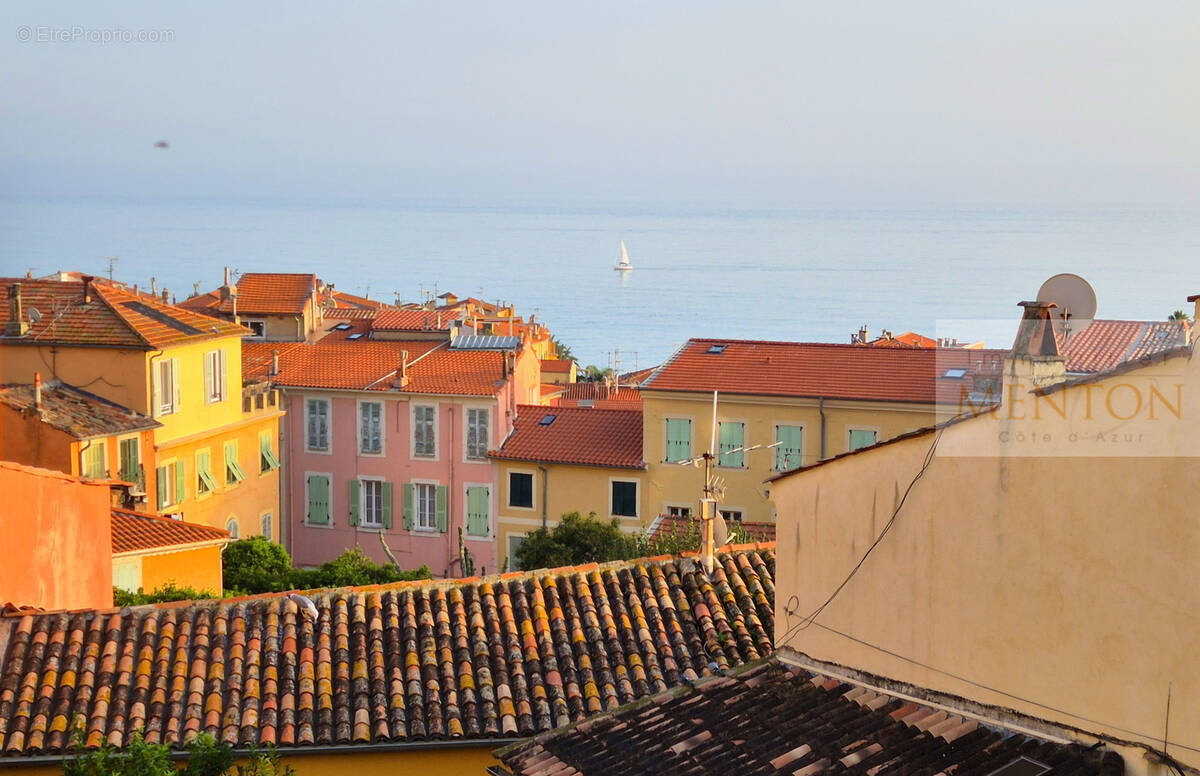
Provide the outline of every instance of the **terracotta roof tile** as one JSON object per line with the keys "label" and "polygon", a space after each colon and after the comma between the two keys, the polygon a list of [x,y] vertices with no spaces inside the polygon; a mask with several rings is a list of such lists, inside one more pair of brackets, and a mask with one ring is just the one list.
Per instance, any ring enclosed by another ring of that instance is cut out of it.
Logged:
{"label": "terracotta roof tile", "polygon": [[569,373],[574,362],[569,359],[541,359],[540,362],[542,372]]}
{"label": "terracotta roof tile", "polygon": [[[652,539],[670,535],[684,535],[692,525],[699,525],[699,517],[678,517],[667,515],[660,515],[651,526],[649,532]],[[743,521],[745,522],[730,523],[729,526],[738,525],[752,541],[771,542],[776,541],[776,527],[775,523]]]}
{"label": "terracotta roof tile", "polygon": [[500,449],[489,453],[490,457],[509,460],[539,461],[625,468],[644,468],[642,457],[642,414],[640,410],[617,410],[519,405],[513,430]]}
{"label": "terracotta roof tile", "polygon": [[[43,383],[41,421],[78,439],[85,439],[160,427],[158,421],[95,395],[64,384],[57,380]],[[34,386],[30,384],[11,384],[0,386],[0,402],[15,409],[31,413],[35,412]]]}
{"label": "terracotta roof tile", "polygon": [[1056,742],[984,726],[978,722],[789,666],[776,656],[651,697],[567,729],[549,732],[495,753],[516,776],[547,776],[551,774],[604,774],[610,776],[768,774],[782,773],[811,776],[824,772],[872,776],[878,773],[935,773],[984,776],[1025,757],[1047,766],[1047,776],[1121,776],[1125,763],[1119,754],[1102,748]]}
{"label": "terracotta roof tile", "polygon": [[112,513],[112,553],[117,554],[155,548],[163,548],[227,539],[231,536],[228,531],[203,525],[184,522],[132,511],[113,508]]}
{"label": "terracotta roof tile", "polygon": [[[235,284],[237,289],[236,307],[239,315],[274,314],[301,314],[311,298],[317,283],[315,276],[309,273],[246,273],[238,277]],[[179,306],[198,312],[214,312],[233,314],[233,300],[221,301],[219,290],[192,297],[181,302]]]}
{"label": "terracotta roof tile", "polygon": [[564,385],[562,395],[553,402],[556,406],[569,407],[589,407],[611,409],[641,410],[643,397],[638,389],[626,386],[618,387],[601,382],[583,382]]}
{"label": "terracotta roof tile", "polygon": [[[715,339],[692,339],[640,386],[642,390],[657,390],[730,393],[735,394],[834,398],[922,403],[957,402],[964,385],[970,392],[974,376],[999,377],[1007,351],[951,348],[878,348],[847,344],[746,341]],[[967,368],[966,382],[942,378],[949,367]]]}
{"label": "terracotta roof tile", "polygon": [[457,316],[442,312],[423,310],[388,309],[377,312],[374,318],[372,328],[381,331],[423,331],[446,330],[450,328],[451,323],[457,320]]}
{"label": "terracotta roof tile", "polygon": [[1060,351],[1066,359],[1067,371],[1074,373],[1089,373],[1106,371],[1126,361],[1163,352],[1188,343],[1189,325],[1187,321],[1150,321],[1096,320],[1081,331],[1064,340],[1059,336]]}
{"label": "terracotta roof tile", "polygon": [[14,618],[0,676],[0,751],[9,756],[62,753],[70,746],[70,726],[80,720],[88,746],[107,740],[120,748],[136,727],[144,727],[148,739],[178,750],[202,730],[236,746],[370,745],[405,741],[480,740],[533,735],[762,657],[772,651],[774,550],[767,546],[723,552],[710,580],[690,558],[648,559],[476,579],[416,582],[309,593],[320,615],[313,622],[283,595],[137,607],[131,609],[30,614]]}
{"label": "terracotta roof tile", "polygon": [[375,310],[391,307],[385,303],[337,290],[333,290],[328,293],[327,298],[336,306],[332,309],[338,309],[347,310],[352,309]]}
{"label": "terracotta roof tile", "polygon": [[19,284],[23,310],[37,309],[42,318],[22,337],[0,337],[4,345],[35,344],[91,345],[143,349],[154,349],[218,337],[246,335],[249,331],[239,326],[158,301],[146,295],[133,293],[115,285],[103,282],[91,282],[89,296],[85,298],[85,283],[0,278],[0,324],[7,321],[10,309],[8,301],[13,283]]}

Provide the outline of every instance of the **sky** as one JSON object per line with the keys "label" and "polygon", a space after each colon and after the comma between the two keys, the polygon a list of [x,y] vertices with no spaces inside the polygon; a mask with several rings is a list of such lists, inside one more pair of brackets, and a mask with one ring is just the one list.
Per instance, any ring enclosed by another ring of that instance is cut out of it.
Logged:
{"label": "sky", "polygon": [[[657,2],[302,3],[10,2],[0,10],[0,196],[45,196],[379,198],[452,201],[662,200],[764,205],[823,204],[1009,204],[1189,206],[1200,204],[1200,8],[1196,0],[973,3]],[[158,40],[99,40],[111,29]]]}

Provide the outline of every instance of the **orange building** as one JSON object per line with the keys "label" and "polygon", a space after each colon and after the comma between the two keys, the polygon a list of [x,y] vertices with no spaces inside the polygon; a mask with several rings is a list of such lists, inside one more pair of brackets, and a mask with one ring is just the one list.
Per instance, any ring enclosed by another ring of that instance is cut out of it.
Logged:
{"label": "orange building", "polygon": [[112,536],[112,586],[133,592],[139,590],[152,591],[170,584],[218,594],[222,591],[222,551],[230,540],[229,532],[222,529],[182,522],[147,514],[113,508],[111,512]]}
{"label": "orange building", "polygon": [[63,473],[0,461],[0,544],[4,549],[4,563],[0,565],[0,601],[48,609],[107,607],[112,605],[111,530],[109,516],[109,489],[107,483],[91,483]]}

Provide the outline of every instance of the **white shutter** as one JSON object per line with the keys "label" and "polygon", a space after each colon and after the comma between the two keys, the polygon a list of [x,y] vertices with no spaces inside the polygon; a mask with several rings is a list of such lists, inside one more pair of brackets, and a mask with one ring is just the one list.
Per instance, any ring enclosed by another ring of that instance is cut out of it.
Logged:
{"label": "white shutter", "polygon": [[162,396],[161,395],[161,374],[166,362],[161,361],[154,364],[151,373],[151,413],[153,417],[159,417],[161,413]]}
{"label": "white shutter", "polygon": [[171,412],[180,412],[181,398],[180,369],[179,359],[173,358],[171,361],[171,386],[173,394]]}
{"label": "white shutter", "polygon": [[226,399],[226,390],[228,382],[226,372],[226,354],[224,350],[219,350],[219,360],[218,381],[217,389],[220,400]]}

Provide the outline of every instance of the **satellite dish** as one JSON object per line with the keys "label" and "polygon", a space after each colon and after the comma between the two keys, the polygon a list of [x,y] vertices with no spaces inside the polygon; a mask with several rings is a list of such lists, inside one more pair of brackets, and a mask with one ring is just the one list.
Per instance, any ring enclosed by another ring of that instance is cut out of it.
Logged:
{"label": "satellite dish", "polygon": [[42,319],[42,315],[38,309],[34,307],[30,307],[27,311],[27,315],[31,323],[35,325],[39,323]]}
{"label": "satellite dish", "polygon": [[1089,325],[1094,318],[1097,307],[1097,297],[1091,285],[1079,275],[1064,273],[1053,276],[1043,283],[1037,294],[1037,302],[1053,302],[1057,307],[1053,314],[1056,319],[1070,321],[1072,330],[1077,332]]}
{"label": "satellite dish", "polygon": [[728,528],[719,511],[713,519],[713,529],[714,547],[719,548],[724,546],[728,540]]}

